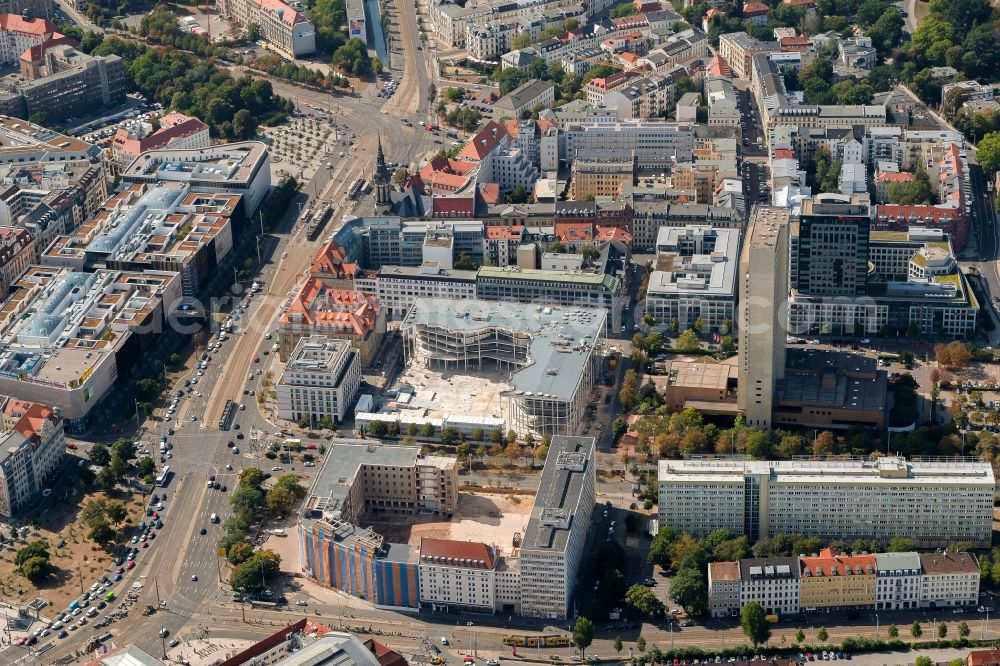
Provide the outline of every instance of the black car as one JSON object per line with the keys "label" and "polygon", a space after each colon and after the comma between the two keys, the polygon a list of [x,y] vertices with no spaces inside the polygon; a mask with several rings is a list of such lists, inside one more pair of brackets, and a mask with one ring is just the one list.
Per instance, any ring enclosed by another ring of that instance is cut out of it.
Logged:
{"label": "black car", "polygon": [[235,445],[234,441],[230,440],[227,443],[227,447],[229,448],[233,448]]}
{"label": "black car", "polygon": [[237,439],[241,440],[244,439],[244,436],[242,432],[241,432],[237,434]]}
{"label": "black car", "polygon": [[201,536],[202,535],[206,535],[207,533],[207,532],[206,528],[202,527],[199,532]]}
{"label": "black car", "polygon": [[220,489],[222,493],[227,491],[227,487],[226,485],[222,485]]}
{"label": "black car", "polygon": [[174,436],[175,432],[173,428],[169,428],[168,431],[168,435]]}

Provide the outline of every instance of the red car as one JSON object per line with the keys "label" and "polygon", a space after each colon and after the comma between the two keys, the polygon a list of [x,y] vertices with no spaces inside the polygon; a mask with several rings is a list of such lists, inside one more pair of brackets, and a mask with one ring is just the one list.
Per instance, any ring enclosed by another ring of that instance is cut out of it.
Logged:
{"label": "red car", "polygon": [[[149,548],[149,543],[148,541],[144,541],[142,544],[142,548],[144,549]],[[134,562],[130,562],[130,564],[134,564]]]}
{"label": "red car", "polygon": [[76,444],[71,442],[68,442],[66,446],[67,446],[67,449],[74,450],[78,448]]}
{"label": "red car", "polygon": [[254,363],[259,363],[260,359],[260,357],[259,356],[255,356],[253,360]]}
{"label": "red car", "polygon": [[308,443],[305,448],[310,449],[308,450],[313,450],[317,449],[317,445],[312,443]]}
{"label": "red car", "polygon": [[116,573],[121,574],[122,574],[125,572],[125,568],[121,566],[117,568]]}
{"label": "red car", "polygon": [[134,561],[129,561],[126,566],[126,570],[131,570],[135,568],[135,566],[136,566]]}
{"label": "red car", "polygon": [[159,515],[157,511],[154,511],[152,514],[152,518],[155,520],[159,519]]}

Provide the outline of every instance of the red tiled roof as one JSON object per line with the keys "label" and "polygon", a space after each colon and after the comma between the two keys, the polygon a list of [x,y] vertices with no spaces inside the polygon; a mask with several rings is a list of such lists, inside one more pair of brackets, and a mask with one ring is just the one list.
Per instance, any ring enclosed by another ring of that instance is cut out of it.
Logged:
{"label": "red tiled roof", "polygon": [[812,576],[873,575],[878,571],[874,555],[835,555],[831,549],[826,548],[821,551],[819,556],[809,556],[801,558],[803,569],[803,577],[807,572]]}
{"label": "red tiled roof", "polygon": [[770,9],[768,5],[762,2],[749,2],[744,4],[743,11],[744,17],[748,14],[766,14]]}
{"label": "red tiled roof", "polygon": [[477,542],[469,542],[423,537],[420,543],[420,560],[429,564],[438,564],[483,569],[493,569],[495,565],[495,557],[490,547],[485,544]]}
{"label": "red tiled roof", "polygon": [[310,273],[322,273],[335,275],[340,278],[353,278],[358,272],[358,264],[346,261],[346,252],[336,241],[332,240],[320,249],[313,258],[310,267]]}
{"label": "red tiled roof", "polygon": [[507,130],[501,125],[491,119],[466,145],[457,157],[468,160],[480,161],[502,143],[507,136]]}
{"label": "red tiled roof", "polygon": [[26,247],[31,244],[33,237],[27,230],[19,228],[7,227],[0,227],[0,266],[4,266],[13,259],[21,251]]}
{"label": "red tiled roof", "polygon": [[432,201],[432,212],[434,216],[455,215],[464,215],[471,216],[474,214],[475,204],[473,197],[466,196],[464,197],[434,197]]}
{"label": "red tiled roof", "polygon": [[774,151],[773,157],[776,159],[793,159],[795,155],[794,151],[790,149],[779,148]]}
{"label": "red tiled roof", "polygon": [[56,46],[60,45],[79,46],[76,41],[58,32],[52,33],[52,37],[39,44],[30,47],[20,54],[19,59],[28,62],[32,62],[41,60],[47,50]]}
{"label": "red tiled roof", "polygon": [[592,241],[594,237],[594,230],[593,225],[583,222],[556,222],[554,226],[554,231],[557,238],[561,241],[569,242]]}
{"label": "red tiled roof", "polygon": [[968,666],[994,666],[1000,663],[1000,649],[994,648],[993,649],[971,650],[966,661]]}
{"label": "red tiled roof", "polygon": [[876,182],[910,182],[913,178],[913,174],[906,172],[879,172],[876,176]]}
{"label": "red tiled roof", "polygon": [[710,68],[711,73],[717,76],[732,77],[732,70],[724,58],[718,54],[712,57]]}
{"label": "red tiled roof", "polygon": [[877,217],[885,216],[889,218],[898,218],[924,220],[929,219],[938,222],[945,218],[955,219],[962,216],[962,212],[954,208],[945,208],[936,206],[922,205],[879,205],[877,208]]}
{"label": "red tiled roof", "polygon": [[54,24],[45,19],[38,17],[25,18],[18,14],[2,14],[0,17],[0,30],[41,37],[54,33],[56,29]]}
{"label": "red tiled roof", "polygon": [[515,240],[520,238],[523,232],[524,227],[520,225],[512,226],[489,226],[485,227],[485,234],[487,239],[502,239]]}
{"label": "red tiled roof", "polygon": [[377,298],[356,290],[332,289],[317,278],[311,277],[305,281],[280,319],[281,323],[294,323],[296,318],[292,315],[300,315],[301,323],[326,328],[339,328],[358,336],[366,334],[374,325],[380,308]]}
{"label": "red tiled roof", "polygon": [[488,182],[490,183],[485,183],[480,186],[480,194],[484,202],[491,205],[500,202],[501,196],[499,186],[499,184],[494,182]]}
{"label": "red tiled roof", "polygon": [[630,231],[625,228],[617,226],[597,226],[595,229],[594,239],[601,243],[607,242],[613,240],[618,241],[627,245],[632,243],[633,237]]}
{"label": "red tiled roof", "polygon": [[13,429],[20,433],[36,447],[41,443],[41,438],[43,431],[44,423],[48,421],[55,425],[60,421],[60,417],[55,413],[53,409],[45,405],[38,403],[31,403],[25,412],[15,424]]}

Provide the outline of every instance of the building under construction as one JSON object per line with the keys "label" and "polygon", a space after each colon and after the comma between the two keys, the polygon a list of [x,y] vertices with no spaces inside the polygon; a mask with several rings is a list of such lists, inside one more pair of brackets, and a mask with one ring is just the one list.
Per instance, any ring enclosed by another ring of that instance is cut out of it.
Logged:
{"label": "building under construction", "polygon": [[500,394],[506,405],[508,426],[520,435],[571,435],[577,433],[584,418],[587,404],[593,397],[604,354],[607,319],[606,310],[580,307],[544,306],[476,300],[457,300],[442,298],[417,298],[401,325],[405,361],[428,369],[466,374],[491,371],[502,373],[509,388]]}

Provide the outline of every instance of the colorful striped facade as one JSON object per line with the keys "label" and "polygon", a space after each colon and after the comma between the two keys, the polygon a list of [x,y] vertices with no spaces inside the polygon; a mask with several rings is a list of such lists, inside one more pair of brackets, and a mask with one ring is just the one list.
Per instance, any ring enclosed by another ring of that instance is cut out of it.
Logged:
{"label": "colorful striped facade", "polygon": [[381,538],[373,532],[345,523],[334,525],[321,521],[299,526],[300,567],[322,585],[369,601],[378,606],[406,608],[417,608],[419,604],[418,566],[416,562],[397,561],[386,557]]}

